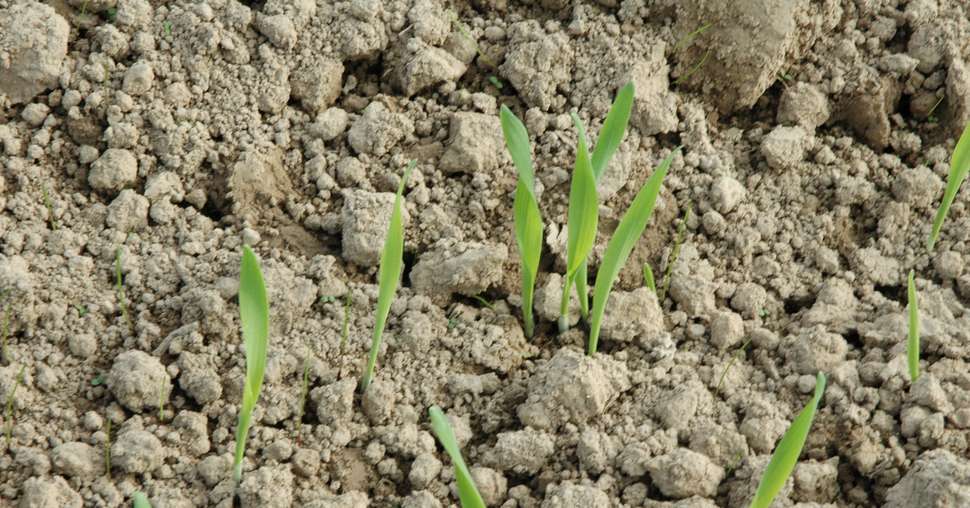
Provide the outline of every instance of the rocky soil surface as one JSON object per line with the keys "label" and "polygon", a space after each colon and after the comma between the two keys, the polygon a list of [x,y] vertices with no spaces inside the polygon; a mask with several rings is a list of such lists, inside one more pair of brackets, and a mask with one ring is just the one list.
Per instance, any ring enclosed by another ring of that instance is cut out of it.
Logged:
{"label": "rocky soil surface", "polygon": [[[774,507],[970,507],[970,194],[959,194],[934,253],[923,246],[942,191],[955,138],[970,119],[970,6],[963,0],[471,0],[172,0],[0,0],[0,288],[2,299],[0,505],[28,507],[128,506],[132,492],[143,489],[155,507],[457,507],[453,470],[430,432],[426,409],[436,403],[447,412],[487,505],[506,508],[743,507],[749,501],[776,441],[811,395],[816,371],[828,372],[830,384],[799,464]],[[626,266],[609,307],[599,356],[583,356],[584,325],[554,333],[564,254],[567,199],[576,135],[568,114],[575,110],[595,136],[617,89],[631,79],[638,90],[629,133],[600,185],[601,225],[592,271],[620,215],[658,162],[680,144],[655,215]],[[511,209],[516,174],[504,148],[496,110],[504,103],[525,121],[532,139],[547,244],[537,292],[538,334],[528,341],[521,332],[518,264]],[[236,297],[241,244],[252,245],[262,259],[271,302],[272,332],[268,370],[238,491],[229,478],[244,368]],[[391,314],[375,382],[363,397],[355,392],[373,328],[377,265],[399,175],[411,159],[419,161],[407,187],[405,275]],[[906,369],[906,272],[916,269],[923,329],[923,377],[911,384]],[[644,262],[659,276],[670,266],[670,288],[661,300],[642,285]],[[670,264],[678,222],[689,207],[684,244]],[[309,365],[308,398],[301,412],[303,365]]]}

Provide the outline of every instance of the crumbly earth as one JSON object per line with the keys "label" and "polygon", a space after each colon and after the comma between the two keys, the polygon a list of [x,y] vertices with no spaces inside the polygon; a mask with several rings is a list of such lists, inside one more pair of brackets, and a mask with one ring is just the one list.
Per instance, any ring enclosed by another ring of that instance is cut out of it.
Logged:
{"label": "crumbly earth", "polygon": [[[486,503],[506,507],[746,507],[777,440],[812,394],[816,371],[829,374],[829,386],[800,461],[774,507],[970,506],[970,256],[970,193],[959,193],[933,253],[924,245],[949,167],[949,153],[970,115],[970,8],[964,0],[541,0],[337,0],[0,0],[0,286],[3,314],[0,392],[5,439],[0,439],[0,505],[30,507],[128,506],[134,490],[146,491],[154,507],[457,507],[451,462],[433,439],[426,414],[432,403],[445,408]],[[657,163],[679,145],[654,217],[619,277],[596,358],[584,357],[585,324],[558,335],[554,322],[563,266],[568,188],[577,137],[568,113],[580,115],[594,140],[617,89],[631,79],[638,88],[629,132],[602,180],[599,238],[590,263],[591,279],[619,218]],[[504,149],[496,112],[506,104],[525,122],[532,141],[546,244],[537,290],[538,333],[530,340],[520,330],[519,266],[511,219],[516,173]],[[265,384],[248,442],[243,482],[234,487],[229,476],[245,367],[236,300],[241,245],[252,245],[261,258],[271,302],[272,333]],[[374,384],[362,397],[356,389],[373,328],[377,265],[395,191],[408,160],[418,161],[406,188],[405,275],[390,316]],[[911,384],[906,370],[906,273],[914,268],[921,300],[923,376]],[[659,299],[643,286],[643,263],[670,278]],[[680,217],[691,210],[677,262],[669,264]]]}

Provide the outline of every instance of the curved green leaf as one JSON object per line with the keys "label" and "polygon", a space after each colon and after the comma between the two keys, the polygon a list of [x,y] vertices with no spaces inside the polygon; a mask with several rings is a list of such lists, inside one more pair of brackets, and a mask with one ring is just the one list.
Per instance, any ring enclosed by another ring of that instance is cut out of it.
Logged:
{"label": "curved green leaf", "polygon": [[133,508],[151,508],[151,506],[146,495],[140,491],[136,491],[132,496],[133,504]]}
{"label": "curved green leaf", "polygon": [[610,160],[622,142],[630,118],[635,92],[635,88],[632,80],[619,90],[600,132],[591,159],[591,164],[595,179],[598,181],[604,172]]}
{"label": "curved green leaf", "polygon": [[815,392],[812,399],[794,420],[778,444],[764,472],[750,508],[769,508],[777,493],[781,490],[794,468],[804,445],[826,385],[826,376],[820,372],[817,376]]}
{"label": "curved green leaf", "polygon": [[246,378],[236,435],[236,444],[234,468],[234,479],[238,482],[241,477],[242,461],[252,413],[258,400],[264,378],[268,349],[269,321],[269,308],[265,285],[258,259],[248,245],[244,247],[241,261],[238,299],[241,325],[246,355]]}
{"label": "curved green leaf", "polygon": [[593,305],[590,315],[590,333],[587,352],[590,356],[596,353],[602,320],[609,294],[615,281],[652,215],[661,186],[678,148],[671,152],[660,164],[641,189],[622,218],[608,244],[596,277],[593,294]]}
{"label": "curved green leaf", "polygon": [[361,382],[361,392],[366,391],[372,379],[387,319],[399,282],[403,265],[403,248],[404,242],[403,219],[403,192],[407,181],[411,172],[416,165],[416,161],[411,161],[408,165],[400,182],[396,195],[387,234],[382,252],[378,275],[379,289],[372,342],[367,363]]}
{"label": "curved green leaf", "polygon": [[914,271],[910,270],[908,277],[908,313],[909,321],[907,346],[908,368],[911,382],[915,382],[918,378],[920,374],[919,370],[920,352],[919,317],[919,313],[918,298],[914,278]]}
{"label": "curved green leaf", "polygon": [[429,408],[432,429],[441,444],[450,457],[455,469],[455,475],[458,488],[460,501],[463,508],[485,508],[485,504],[462,457],[456,438],[447,418],[440,408],[436,405]]}
{"label": "curved green leaf", "polygon": [[932,230],[927,242],[927,248],[932,252],[949,209],[962,183],[970,170],[970,123],[968,123],[958,141],[951,159],[950,170],[943,199],[938,210],[933,223]]}
{"label": "curved green leaf", "polygon": [[504,104],[499,112],[503,133],[509,153],[517,169],[518,177],[514,201],[514,223],[516,240],[520,254],[523,318],[526,335],[530,337],[534,334],[533,305],[533,298],[535,282],[538,272],[541,254],[543,226],[534,188],[534,174],[527,131],[522,123]]}

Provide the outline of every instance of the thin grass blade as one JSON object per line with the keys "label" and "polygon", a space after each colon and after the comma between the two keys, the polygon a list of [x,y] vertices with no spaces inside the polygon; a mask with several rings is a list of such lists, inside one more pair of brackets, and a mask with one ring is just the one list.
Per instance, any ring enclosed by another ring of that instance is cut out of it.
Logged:
{"label": "thin grass blade", "polygon": [[432,406],[429,411],[432,429],[441,444],[450,457],[455,469],[455,475],[462,508],[485,508],[485,504],[472,478],[469,470],[463,459],[453,431],[447,418],[438,406]]}
{"label": "thin grass blade", "polygon": [[400,182],[396,195],[387,235],[382,252],[378,274],[379,288],[374,330],[371,347],[366,368],[361,381],[361,392],[366,391],[372,379],[386,321],[398,286],[403,265],[403,248],[404,242],[403,219],[403,192],[408,178],[417,161],[411,161],[408,166]]}
{"label": "thin grass blade", "polygon": [[644,263],[643,268],[643,273],[644,283],[650,290],[656,294],[657,290],[654,275],[651,267],[649,263]]}
{"label": "thin grass blade", "polygon": [[591,162],[594,177],[598,181],[604,172],[609,162],[621,144],[630,118],[635,91],[632,80],[619,90],[599,134],[596,145],[592,153]]}
{"label": "thin grass blade", "polygon": [[970,170],[970,123],[968,123],[958,141],[951,159],[950,170],[943,199],[935,217],[930,235],[927,244],[927,249],[932,251],[939,236],[944,221],[951,205],[962,183]]}
{"label": "thin grass blade", "polygon": [[598,198],[596,188],[596,182],[592,169],[586,138],[585,128],[577,115],[571,114],[578,133],[577,151],[570,191],[567,224],[568,235],[567,244],[567,267],[560,308],[560,331],[564,331],[568,324],[568,307],[569,293],[579,268],[585,263],[588,255],[594,244],[598,220]]}
{"label": "thin grass blade", "polygon": [[919,370],[920,352],[919,315],[918,297],[915,285],[914,276],[914,271],[910,270],[908,277],[908,313],[909,321],[907,346],[908,368],[911,382],[915,382],[918,378],[920,374]]}
{"label": "thin grass blade", "polygon": [[508,108],[502,105],[500,117],[505,142],[518,174],[518,179],[514,201],[514,223],[516,240],[520,253],[523,319],[526,335],[531,338],[534,332],[533,305],[534,288],[541,255],[543,226],[534,188],[534,173],[528,136],[525,126]]}
{"label": "thin grass blade", "polygon": [[234,478],[237,483],[241,477],[243,456],[252,413],[260,393],[264,377],[268,350],[269,318],[268,302],[265,285],[258,260],[253,252],[248,246],[244,246],[240,268],[239,297],[239,309],[242,332],[246,353],[246,379],[243,391],[243,399],[237,428],[234,470]]}
{"label": "thin grass blade", "polygon": [[810,429],[826,385],[826,376],[821,372],[817,374],[815,393],[812,399],[794,420],[778,444],[763,474],[750,508],[768,508],[794,469]]}
{"label": "thin grass blade", "polygon": [[670,153],[660,164],[641,189],[622,218],[607,247],[596,277],[593,293],[593,304],[590,315],[590,333],[587,354],[594,355],[597,349],[599,332],[608,297],[618,275],[651,218],[661,185],[679,148]]}

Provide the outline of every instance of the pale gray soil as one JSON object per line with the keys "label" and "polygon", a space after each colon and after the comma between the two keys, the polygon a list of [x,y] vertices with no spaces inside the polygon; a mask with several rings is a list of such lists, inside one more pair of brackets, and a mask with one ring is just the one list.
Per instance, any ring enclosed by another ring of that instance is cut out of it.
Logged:
{"label": "pale gray soil", "polygon": [[[431,435],[426,409],[436,403],[448,413],[488,506],[566,508],[747,506],[776,441],[811,396],[816,371],[829,374],[829,387],[796,471],[774,507],[970,507],[970,270],[970,193],[959,194],[933,254],[923,246],[942,192],[955,139],[970,118],[970,7],[962,0],[651,0],[297,1],[0,0],[0,287],[7,316],[0,397],[12,400],[11,440],[0,439],[0,505],[30,507],[128,506],[132,492],[143,489],[155,506],[457,507],[452,465]],[[568,112],[577,111],[595,137],[617,89],[631,79],[637,85],[636,103],[626,139],[600,184],[600,232],[592,272],[618,219],[658,162],[680,144],[653,219],[627,264],[609,307],[599,356],[584,357],[585,325],[554,333],[564,254],[566,205],[576,137]],[[502,103],[513,109],[530,130],[547,241],[537,291],[538,334],[528,341],[521,332],[518,264],[511,210],[516,174],[504,148],[497,112]],[[244,368],[236,295],[241,245],[252,245],[262,260],[271,302],[272,333],[266,382],[249,441],[243,482],[235,492],[229,476]],[[404,280],[392,309],[375,383],[363,398],[355,390],[372,332],[377,264],[399,176],[411,158],[418,164],[408,184]],[[911,384],[906,370],[906,273],[914,268],[921,298],[923,377]],[[642,264],[663,275],[681,215],[693,210],[664,300],[643,287]],[[307,409],[299,422],[303,362],[310,365]],[[341,347],[345,299],[351,297],[348,343]],[[114,285],[119,258],[125,296]]]}

